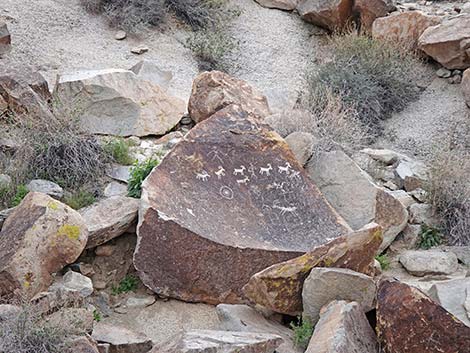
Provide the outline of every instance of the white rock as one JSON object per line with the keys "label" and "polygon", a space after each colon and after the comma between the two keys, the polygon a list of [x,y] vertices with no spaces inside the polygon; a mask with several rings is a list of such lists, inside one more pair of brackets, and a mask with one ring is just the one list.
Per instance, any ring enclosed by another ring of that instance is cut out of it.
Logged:
{"label": "white rock", "polygon": [[404,207],[407,208],[413,204],[417,203],[416,200],[405,191],[403,190],[396,190],[394,191],[387,191],[387,192],[401,202]]}
{"label": "white rock", "polygon": [[402,264],[409,273],[420,277],[428,275],[450,275],[458,270],[458,260],[455,254],[451,252],[446,252],[438,250],[410,250],[403,253],[399,258],[400,263]]}
{"label": "white rock", "polygon": [[130,176],[131,166],[116,166],[114,167],[108,171],[107,175],[113,179],[123,182],[127,184],[128,180]]}
{"label": "white rock", "polygon": [[[93,292],[93,285],[91,279],[77,272],[72,271],[68,271],[62,278],[59,282],[54,283],[50,288],[49,291],[55,292],[57,291],[64,295],[70,294],[74,295],[75,294],[83,298],[90,296]],[[63,293],[68,292],[70,293]]]}

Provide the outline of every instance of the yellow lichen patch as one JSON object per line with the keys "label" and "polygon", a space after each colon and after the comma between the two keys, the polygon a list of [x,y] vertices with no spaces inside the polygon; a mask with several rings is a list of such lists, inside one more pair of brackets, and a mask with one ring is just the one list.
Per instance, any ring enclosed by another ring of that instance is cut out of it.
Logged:
{"label": "yellow lichen patch", "polygon": [[80,230],[79,226],[65,224],[58,229],[57,235],[60,236],[65,236],[72,240],[78,240],[80,235]]}
{"label": "yellow lichen patch", "polygon": [[50,201],[47,205],[48,208],[55,211],[56,210],[58,210],[58,206],[59,206],[57,202],[53,201]]}
{"label": "yellow lichen patch", "polygon": [[376,229],[378,230],[375,230],[373,234],[373,238],[376,240],[378,240],[382,241],[383,239],[382,231],[380,229]]}

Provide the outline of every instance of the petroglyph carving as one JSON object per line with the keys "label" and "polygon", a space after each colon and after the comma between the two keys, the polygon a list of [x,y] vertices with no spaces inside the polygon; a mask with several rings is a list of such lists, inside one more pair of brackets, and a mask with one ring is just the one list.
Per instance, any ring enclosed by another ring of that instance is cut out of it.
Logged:
{"label": "petroglyph carving", "polygon": [[278,169],[279,173],[284,174],[282,173],[289,174],[291,167],[290,163],[288,162],[287,161],[284,167],[282,166],[278,166]]}
{"label": "petroglyph carving", "polygon": [[196,175],[196,179],[201,181],[206,182],[210,176],[207,172],[208,171],[203,170],[201,173],[197,173]]}
{"label": "petroglyph carving", "polygon": [[240,184],[246,184],[251,180],[247,177],[249,176],[245,176],[245,177],[246,178],[237,180],[237,183]]}
{"label": "petroglyph carving", "polygon": [[244,175],[244,173],[246,169],[246,167],[242,165],[241,164],[240,168],[237,169],[236,167],[234,170],[233,175]]}
{"label": "petroglyph carving", "polygon": [[221,179],[223,175],[224,177],[225,175],[225,169],[221,166],[219,166],[217,171],[215,173],[218,179]]}
{"label": "petroglyph carving", "polygon": [[272,165],[268,163],[267,166],[268,167],[261,167],[260,170],[260,174],[263,175],[269,176],[270,175],[270,171],[272,171]]}

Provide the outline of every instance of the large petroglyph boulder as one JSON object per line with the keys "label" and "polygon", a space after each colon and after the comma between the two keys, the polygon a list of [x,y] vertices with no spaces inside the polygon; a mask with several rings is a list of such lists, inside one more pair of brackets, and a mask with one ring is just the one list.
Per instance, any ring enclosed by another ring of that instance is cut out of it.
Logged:
{"label": "large petroglyph boulder", "polygon": [[242,303],[242,288],[252,275],[271,265],[301,255],[307,251],[347,232],[349,228],[330,206],[316,187],[310,180],[282,138],[258,118],[243,111],[240,107],[233,105],[220,111],[194,128],[165,158],[144,183],[137,246],[134,257],[134,264],[144,284],[159,294],[173,297],[188,301],[201,301],[209,303]]}

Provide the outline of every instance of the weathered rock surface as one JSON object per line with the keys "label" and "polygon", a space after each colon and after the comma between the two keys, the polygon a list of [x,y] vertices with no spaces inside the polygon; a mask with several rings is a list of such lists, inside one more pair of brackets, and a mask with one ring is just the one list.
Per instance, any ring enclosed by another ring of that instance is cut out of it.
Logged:
{"label": "weathered rock surface", "polygon": [[109,353],[148,353],[153,346],[152,341],[143,334],[134,332],[123,327],[109,325],[98,321],[94,326],[92,336],[93,339],[99,343],[106,343],[110,345],[109,349]]}
{"label": "weathered rock surface", "polygon": [[94,341],[89,337],[85,337],[81,336],[83,337],[78,337],[73,339],[70,343],[70,348],[65,352],[68,353],[103,353],[98,350],[98,347]]}
{"label": "weathered rock surface", "polygon": [[15,290],[28,297],[36,294],[46,289],[52,282],[51,274],[60,270],[66,265],[75,261],[84,249],[88,236],[88,232],[82,218],[76,211],[44,194],[32,192],[26,196],[22,202],[12,213],[5,222],[0,233],[0,296],[11,295]]}
{"label": "weathered rock surface", "polygon": [[0,322],[9,320],[19,315],[22,311],[21,307],[15,305],[7,304],[0,304]]}
{"label": "weathered rock surface", "polygon": [[305,353],[349,353],[353,352],[362,353],[378,353],[378,344],[376,335],[363,312],[363,308],[357,303],[353,302],[349,303],[344,301],[333,301],[322,309],[320,320],[316,325],[308,347]]}
{"label": "weathered rock surface", "polygon": [[232,104],[238,105],[245,111],[263,118],[271,114],[266,97],[246,82],[219,71],[212,71],[210,72],[205,72],[196,77],[194,81],[191,94],[188,105],[188,110],[191,117],[196,123],[200,122],[208,118],[218,111]]}
{"label": "weathered rock surface", "polygon": [[134,72],[140,79],[148,81],[160,87],[166,91],[168,88],[173,77],[173,74],[169,71],[164,71],[159,68],[155,62],[147,60],[142,60],[132,67],[130,71]]}
{"label": "weathered rock surface", "polygon": [[470,69],[466,69],[468,70],[465,70],[462,77],[461,86],[463,96],[468,107],[469,106],[470,108]]}
{"label": "weathered rock surface", "polygon": [[440,352],[447,353],[468,352],[470,345],[470,328],[465,325],[451,314],[417,289],[402,283],[389,280],[385,280],[380,283],[378,291],[377,322],[377,330],[382,349],[386,353],[419,353]]}
{"label": "weathered rock surface", "polygon": [[307,165],[307,171],[314,182],[320,189],[330,203],[352,228],[356,230],[373,221],[382,226],[384,241],[380,249],[382,251],[388,247],[407,224],[408,213],[403,205],[391,195],[374,184],[372,178],[366,173],[349,157],[343,151],[330,151],[316,154]]}
{"label": "weathered rock surface", "polygon": [[11,50],[11,36],[8,30],[6,23],[0,21],[0,55],[1,55],[5,54]]}
{"label": "weathered rock surface", "polygon": [[111,181],[105,188],[103,194],[105,197],[122,196],[126,196],[127,194],[127,188],[125,184],[115,181]]}
{"label": "weathered rock surface", "polygon": [[345,26],[351,18],[352,14],[353,2],[352,0],[301,0],[297,8],[298,12],[305,21],[309,22],[332,31],[344,28]]}
{"label": "weathered rock surface", "polygon": [[375,224],[371,224],[358,231],[331,241],[324,245],[316,248],[306,254],[299,257],[270,267],[254,275],[244,288],[245,295],[254,303],[276,312],[292,315],[299,315],[302,311],[302,290],[304,282],[313,267],[327,267],[346,268],[369,275],[373,274],[373,264],[376,253],[382,242],[381,228]]}
{"label": "weathered rock surface", "polygon": [[457,269],[458,265],[458,260],[455,254],[451,252],[446,252],[438,250],[418,250],[414,251],[410,250],[402,254],[399,259],[400,262],[408,272],[416,276],[435,275],[441,274],[446,275],[454,273]]}
{"label": "weathered rock surface", "polygon": [[428,292],[429,296],[442,306],[445,309],[450,313],[455,316],[466,325],[470,327],[470,313],[465,305],[470,295],[470,278],[466,278],[439,282],[433,285]]}
{"label": "weathered rock surface", "polygon": [[140,203],[139,199],[132,198],[124,196],[117,196],[103,199],[96,203],[79,211],[87,225],[89,235],[86,248],[93,248],[103,244],[110,240],[123,234],[135,223]]}
{"label": "weathered rock surface", "polygon": [[58,292],[62,296],[76,295],[76,297],[80,297],[84,298],[90,296],[93,292],[93,285],[91,279],[77,272],[69,271],[62,277],[61,281],[56,282],[50,287],[49,291]]}
{"label": "weathered rock surface", "polygon": [[263,333],[236,332],[201,330],[194,330],[175,337],[171,340],[161,345],[154,347],[150,353],[274,353],[276,349],[282,342],[282,338],[278,336]]}
{"label": "weathered rock surface", "polygon": [[376,293],[376,286],[372,277],[348,269],[334,268],[326,268],[318,267],[312,269],[309,275],[304,282],[302,293],[303,309],[303,317],[308,319],[311,323],[316,324],[319,319],[322,307],[335,300],[342,300],[358,302],[364,312],[368,312],[374,308],[374,304]]}
{"label": "weathered rock surface", "polygon": [[81,335],[89,333],[93,330],[93,324],[94,320],[93,316],[93,312],[84,308],[63,308],[57,311],[46,317],[45,321],[47,326],[54,328],[59,328],[70,334],[77,335]]}
{"label": "weathered rock surface", "polygon": [[295,132],[288,135],[285,139],[286,143],[287,143],[294,154],[296,158],[300,164],[305,165],[312,155],[313,151],[313,147],[317,140],[312,134],[303,132]]}
{"label": "weathered rock surface", "polygon": [[410,192],[417,189],[422,187],[424,183],[428,180],[429,169],[424,163],[417,161],[409,159],[404,159],[400,161],[395,170],[396,180],[399,186],[404,188],[406,191]]}
{"label": "weathered rock surface", "polygon": [[38,192],[43,193],[55,198],[60,198],[62,197],[64,192],[62,188],[57,184],[53,182],[46,180],[38,179],[34,179],[36,180],[31,180],[26,186],[29,191],[34,192]]}
{"label": "weathered rock surface", "polygon": [[1,230],[5,221],[9,215],[13,212],[14,208],[10,208],[8,209],[0,210],[0,230]]}
{"label": "weathered rock surface", "polygon": [[445,67],[449,69],[465,69],[470,67],[470,14],[465,14],[447,20],[436,26],[433,26],[426,29],[419,39],[419,48]]}
{"label": "weathered rock surface", "polygon": [[99,70],[82,71],[60,76],[56,89],[58,98],[63,102],[79,107],[80,121],[82,127],[91,133],[125,136],[131,136],[162,135],[169,131],[179,122],[185,111],[185,105],[183,101],[177,98],[169,96],[162,88],[148,81],[139,79],[132,71],[113,69]]}
{"label": "weathered rock surface", "polygon": [[386,17],[377,18],[374,22],[372,28],[372,37],[382,40],[386,40],[393,43],[400,43],[411,49],[416,49],[418,45],[418,40],[419,38],[427,28],[438,25],[441,21],[441,18],[437,16],[431,16],[419,11],[408,11],[404,12],[395,12]]}
{"label": "weathered rock surface", "polygon": [[270,8],[274,8],[284,10],[294,10],[297,6],[300,0],[254,0],[259,4],[264,7]]}
{"label": "weathered rock surface", "polygon": [[373,23],[376,19],[387,15],[387,14],[395,9],[395,6],[393,0],[355,0],[354,3],[353,12],[358,14],[360,19],[361,31],[371,31]]}
{"label": "weathered rock surface", "polygon": [[279,353],[299,353],[303,351],[294,345],[293,338],[293,331],[277,322],[271,321],[267,319],[261,314],[254,309],[246,305],[241,305],[219,304],[217,307],[217,313],[221,322],[221,328],[228,331],[236,331],[258,333],[265,333],[277,335],[281,337],[283,341],[276,350]]}
{"label": "weathered rock surface", "polygon": [[313,248],[348,231],[348,227],[329,205],[316,187],[310,180],[285,143],[270,127],[257,118],[249,115],[237,106],[230,106],[197,126],[163,160],[144,182],[138,232],[138,244],[134,257],[134,264],[144,284],[157,293],[189,301],[201,301],[213,304],[242,302],[242,287],[252,275],[271,265],[296,257]]}

